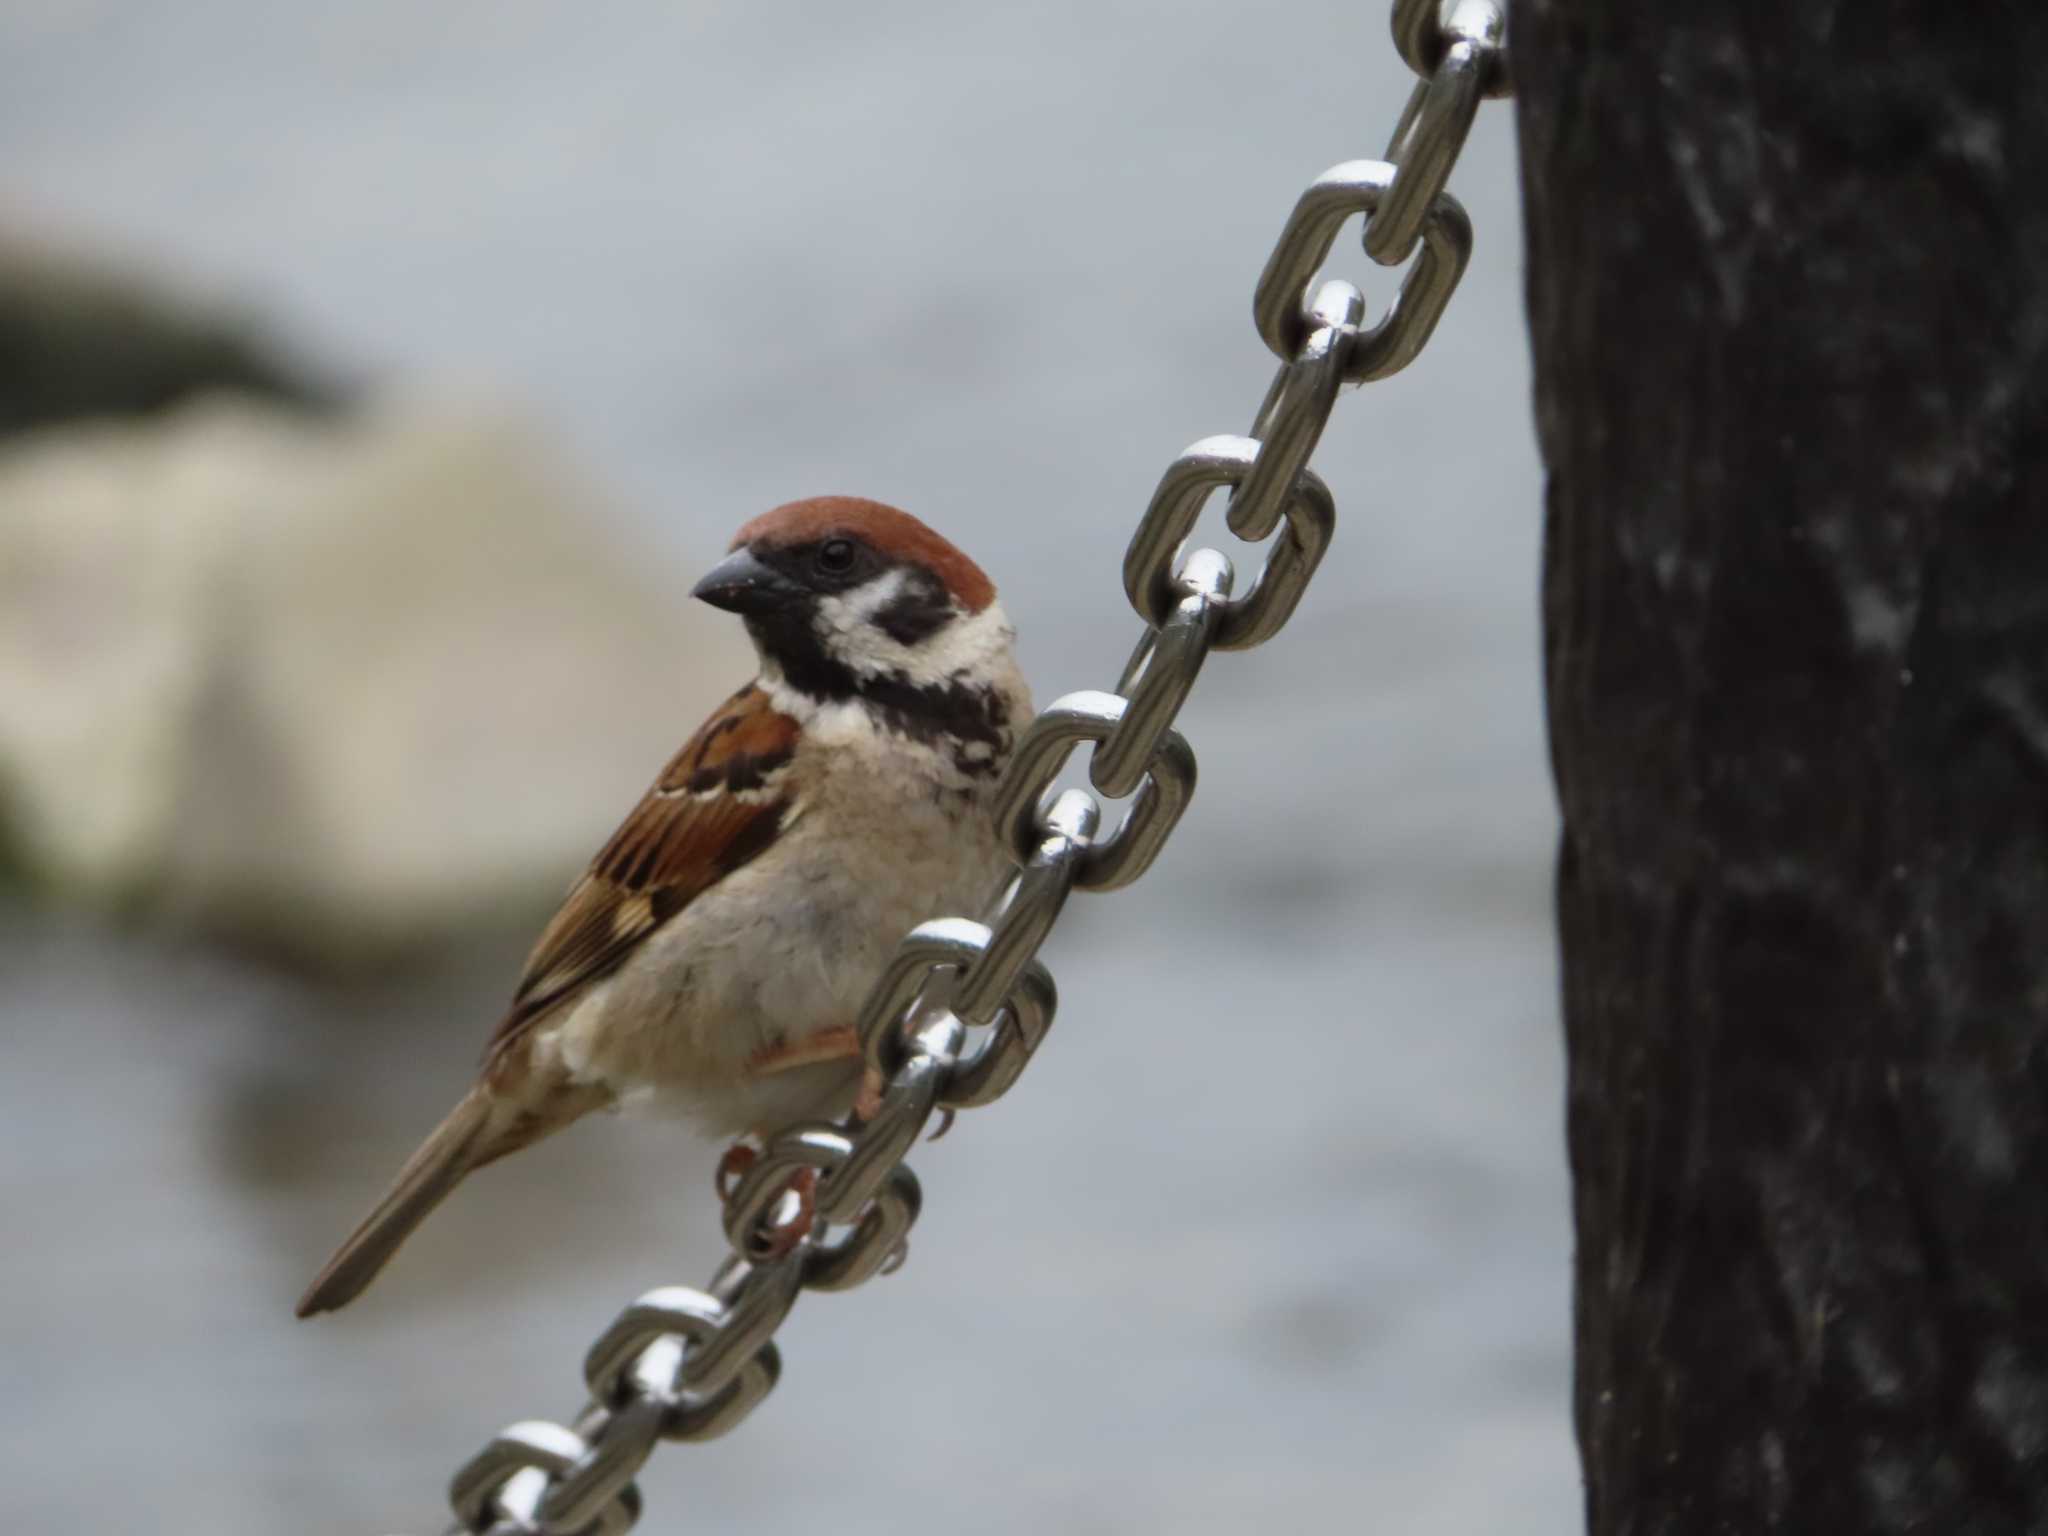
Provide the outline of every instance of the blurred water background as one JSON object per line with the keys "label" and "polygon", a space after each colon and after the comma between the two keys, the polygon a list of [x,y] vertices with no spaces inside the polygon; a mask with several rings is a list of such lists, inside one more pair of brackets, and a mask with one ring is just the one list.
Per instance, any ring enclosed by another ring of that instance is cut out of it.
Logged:
{"label": "blurred water background", "polygon": [[[575,531],[656,593],[652,615],[601,636],[639,675],[572,679],[590,695],[675,699],[573,772],[551,759],[547,718],[461,728],[462,699],[428,698],[478,826],[552,816],[591,846],[735,673],[730,651],[663,616],[739,520],[792,496],[847,490],[900,503],[957,537],[999,580],[1041,695],[1111,683],[1135,633],[1116,575],[1124,543],[1163,465],[1193,438],[1246,427],[1273,368],[1249,321],[1250,286],[1299,187],[1333,161],[1378,153],[1408,89],[1379,5],[650,3],[294,6],[18,0],[0,16],[0,210],[21,237],[104,256],[186,301],[259,319],[279,349],[369,401],[485,400],[574,485]],[[1017,1091],[914,1158],[927,1198],[908,1267],[855,1295],[808,1300],[785,1327],[782,1387],[732,1438],[660,1454],[643,1477],[649,1531],[1311,1531],[1566,1533],[1579,1523],[1568,1411],[1568,1227],[1547,883],[1553,824],[1537,691],[1538,474],[1531,437],[1509,113],[1487,108],[1454,183],[1479,229],[1475,260],[1431,347],[1410,371],[1345,399],[1316,460],[1340,505],[1339,537],[1295,624],[1266,650],[1215,658],[1182,722],[1202,760],[1201,793],[1154,874],[1121,897],[1077,899],[1048,956],[1063,990],[1058,1027]],[[574,1409],[582,1350],[623,1302],[654,1283],[702,1283],[718,1255],[708,1148],[669,1128],[590,1123],[465,1187],[359,1307],[313,1326],[289,1317],[301,1283],[461,1086],[540,916],[575,864],[499,877],[469,923],[374,963],[334,964],[292,894],[320,843],[285,826],[269,852],[260,942],[197,941],[146,901],[119,920],[29,883],[0,910],[7,1070],[0,1074],[0,1523],[23,1532],[149,1528],[173,1536],[438,1530],[447,1473],[505,1421]],[[491,529],[490,508],[424,496],[405,526]],[[399,761],[367,809],[399,818],[421,766]],[[408,642],[420,664],[465,640],[450,623]],[[483,559],[484,583],[516,608],[529,594]],[[11,658],[10,686],[65,686]]]}

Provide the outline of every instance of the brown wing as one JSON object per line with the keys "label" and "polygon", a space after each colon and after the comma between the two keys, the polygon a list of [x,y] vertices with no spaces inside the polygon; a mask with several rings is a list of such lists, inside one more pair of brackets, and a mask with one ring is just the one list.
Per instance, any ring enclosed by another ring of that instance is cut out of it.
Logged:
{"label": "brown wing", "polygon": [[576,884],[533,948],[510,1010],[490,1039],[486,1059],[500,1052],[530,1024],[623,963],[629,953],[707,888],[766,849],[793,808],[783,780],[796,745],[797,723],[772,708],[765,693],[751,683],[729,699],[681,749]]}

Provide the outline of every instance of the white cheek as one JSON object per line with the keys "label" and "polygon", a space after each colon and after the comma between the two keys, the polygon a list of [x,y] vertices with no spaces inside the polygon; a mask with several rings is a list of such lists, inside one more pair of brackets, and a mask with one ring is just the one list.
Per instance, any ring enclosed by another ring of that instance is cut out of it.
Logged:
{"label": "white cheek", "polygon": [[818,605],[818,622],[844,634],[866,626],[874,616],[901,594],[907,581],[907,573],[899,567],[841,594],[821,600]]}
{"label": "white cheek", "polygon": [[869,676],[900,672],[920,681],[931,668],[931,651],[953,624],[913,648],[893,639],[873,620],[901,596],[909,578],[906,572],[897,568],[839,595],[818,601],[813,626],[829,653],[855,671]]}
{"label": "white cheek", "polygon": [[813,623],[816,632],[828,651],[858,670],[883,671],[895,664],[890,652],[907,655],[907,649],[892,640],[872,622],[875,616],[901,595],[907,576],[898,568],[839,595],[821,599],[816,606]]}
{"label": "white cheek", "polygon": [[963,671],[979,671],[1006,649],[1014,635],[999,605],[992,603],[973,615],[957,614],[951,621],[913,646],[892,638],[872,620],[900,595],[907,576],[895,570],[848,592],[818,602],[814,622],[821,641],[835,658],[863,675],[898,674],[917,685],[937,684]]}
{"label": "white cheek", "polygon": [[914,653],[896,647],[906,657],[901,667],[919,684],[939,683],[962,673],[986,675],[999,665],[1005,665],[1015,634],[999,604],[992,602],[976,614],[959,616],[932,636]]}

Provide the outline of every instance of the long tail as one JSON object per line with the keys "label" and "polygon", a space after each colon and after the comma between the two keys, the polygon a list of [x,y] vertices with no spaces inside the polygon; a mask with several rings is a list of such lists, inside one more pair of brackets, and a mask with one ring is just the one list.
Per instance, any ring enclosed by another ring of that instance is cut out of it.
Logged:
{"label": "long tail", "polygon": [[487,1136],[493,1117],[493,1102],[485,1086],[473,1087],[406,1162],[386,1195],[340,1246],[297,1303],[296,1314],[302,1318],[343,1307],[369,1285],[415,1228],[444,1200],[465,1175],[503,1149],[488,1144],[498,1138]]}

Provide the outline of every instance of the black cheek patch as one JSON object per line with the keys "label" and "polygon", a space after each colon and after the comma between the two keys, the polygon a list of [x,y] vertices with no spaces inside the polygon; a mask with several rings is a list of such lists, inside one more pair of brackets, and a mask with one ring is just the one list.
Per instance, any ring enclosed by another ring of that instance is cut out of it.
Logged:
{"label": "black cheek patch", "polygon": [[954,617],[951,599],[942,587],[927,576],[919,575],[906,581],[901,591],[873,616],[873,621],[890,639],[904,646],[915,646],[928,638]]}

